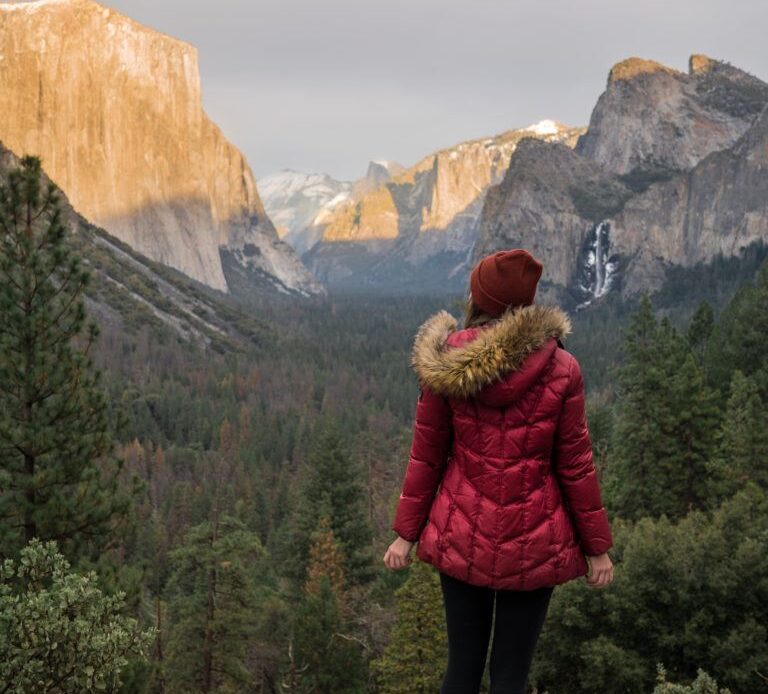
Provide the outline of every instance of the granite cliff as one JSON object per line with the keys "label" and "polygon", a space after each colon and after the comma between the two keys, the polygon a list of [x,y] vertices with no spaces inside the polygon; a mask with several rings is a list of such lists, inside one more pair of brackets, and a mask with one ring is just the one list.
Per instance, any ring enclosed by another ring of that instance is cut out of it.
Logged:
{"label": "granite cliff", "polygon": [[689,266],[710,260],[717,255],[738,256],[746,247],[757,241],[768,241],[768,105],[748,130],[728,149],[714,152],[703,159],[688,172],[651,186],[642,194],[631,197],[619,212],[610,221],[613,231],[613,252],[626,260],[625,292],[640,291],[649,286],[670,265]]}
{"label": "granite cliff", "polygon": [[649,173],[688,170],[709,153],[729,147],[743,134],[768,100],[768,85],[757,78],[729,64],[700,55],[691,55],[688,73],[675,70],[654,61],[632,58],[620,62],[610,70],[606,87],[593,110],[587,132],[578,141],[576,151],[586,157],[603,164],[612,171],[623,175],[635,170]]}
{"label": "granite cliff", "polygon": [[726,63],[695,54],[690,60],[688,76],[650,61],[626,60],[611,69],[606,90],[595,106],[588,129],[573,149],[529,139],[520,142],[502,182],[488,190],[472,260],[499,249],[518,245],[531,248],[547,265],[542,285],[556,297],[583,307],[613,290],[627,295],[657,288],[671,266],[689,266],[721,255],[736,256],[751,243],[768,239],[768,84]]}
{"label": "granite cliff", "polygon": [[[474,259],[499,249],[513,247],[524,247],[543,260],[546,268],[541,285],[569,286],[573,282],[575,272],[585,261],[585,244],[588,236],[600,221],[621,207],[633,192],[622,180],[599,163],[586,159],[562,144],[551,144],[527,137],[520,142],[502,182],[488,190],[479,226],[479,235],[474,252]],[[594,288],[594,295],[599,296],[609,289],[611,280],[607,279]]]}
{"label": "granite cliff", "polygon": [[222,291],[258,285],[305,293],[321,290],[289,246],[280,240],[263,207],[248,163],[203,111],[196,48],[144,26],[91,0],[40,0],[28,3],[0,3],[0,102],[4,105],[0,139],[16,154],[35,154],[80,213],[148,257],[177,269],[193,278]]}
{"label": "granite cliff", "polygon": [[[266,324],[244,313],[235,298],[218,292],[174,269],[148,258],[104,230],[94,225],[77,213],[61,190],[59,199],[63,219],[68,229],[68,239],[71,246],[82,259],[90,274],[90,281],[85,291],[85,298],[89,313],[107,331],[135,333],[148,328],[154,333],[165,334],[217,352],[248,352],[267,339],[270,330]],[[0,143],[0,186],[5,184],[9,172],[19,166],[19,158]],[[44,174],[43,184],[47,186],[51,179]]]}
{"label": "granite cliff", "polygon": [[276,225],[280,236],[300,254],[305,253],[321,240],[325,223],[332,217],[335,209],[348,200],[361,197],[383,185],[406,169],[398,163],[389,161],[371,161],[364,176],[353,182],[337,180],[325,173],[304,173],[286,170],[263,177],[257,182],[267,213]]}

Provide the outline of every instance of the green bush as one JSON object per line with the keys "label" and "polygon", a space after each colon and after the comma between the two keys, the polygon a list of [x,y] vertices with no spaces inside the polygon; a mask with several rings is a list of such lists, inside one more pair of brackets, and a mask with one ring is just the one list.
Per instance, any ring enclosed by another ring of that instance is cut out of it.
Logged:
{"label": "green bush", "polygon": [[98,587],[96,574],[92,572],[82,575],[70,571],[70,565],[58,551],[55,542],[43,543],[35,539],[22,549],[18,561],[6,560],[0,569],[0,691],[16,694],[77,693],[116,689],[120,683],[120,674],[131,658],[142,658],[154,637],[153,630],[142,631],[135,620],[122,615],[123,595],[106,596]]}

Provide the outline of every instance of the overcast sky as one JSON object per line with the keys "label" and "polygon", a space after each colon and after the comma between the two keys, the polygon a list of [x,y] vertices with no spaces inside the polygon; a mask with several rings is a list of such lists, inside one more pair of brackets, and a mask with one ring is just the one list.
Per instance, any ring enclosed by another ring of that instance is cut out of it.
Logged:
{"label": "overcast sky", "polygon": [[656,60],[685,71],[690,53],[704,53],[727,61],[768,80],[768,0],[103,0],[106,4],[148,25],[194,44],[199,49],[204,105],[208,113],[247,156],[257,177],[285,168],[324,172],[348,180],[362,175],[370,159],[394,159],[408,166],[435,149],[550,118],[572,125],[586,124],[612,64],[633,55]]}

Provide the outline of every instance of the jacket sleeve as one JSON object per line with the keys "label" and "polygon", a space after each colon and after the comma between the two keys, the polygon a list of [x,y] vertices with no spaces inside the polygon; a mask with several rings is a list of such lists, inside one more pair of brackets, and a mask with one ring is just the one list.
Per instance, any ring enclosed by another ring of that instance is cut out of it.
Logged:
{"label": "jacket sleeve", "polygon": [[417,403],[411,448],[407,467],[393,522],[392,528],[400,537],[413,542],[417,541],[426,523],[433,499],[444,474],[452,441],[452,426],[450,405],[445,397],[438,395],[422,385]]}
{"label": "jacket sleeve", "polygon": [[583,376],[578,361],[572,357],[568,384],[555,436],[553,454],[553,467],[581,546],[585,555],[592,556],[604,553],[613,545],[612,536],[606,510],[603,506],[599,484],[593,460],[592,444],[586,420]]}

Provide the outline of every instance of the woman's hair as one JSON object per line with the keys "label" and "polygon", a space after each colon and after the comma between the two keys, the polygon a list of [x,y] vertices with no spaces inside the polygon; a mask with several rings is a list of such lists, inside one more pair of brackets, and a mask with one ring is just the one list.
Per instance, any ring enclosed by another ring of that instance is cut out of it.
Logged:
{"label": "woman's hair", "polygon": [[473,300],[472,301],[471,292],[467,297],[465,305],[464,316],[464,328],[468,328],[485,324],[496,319],[497,318],[485,312],[476,305]]}

